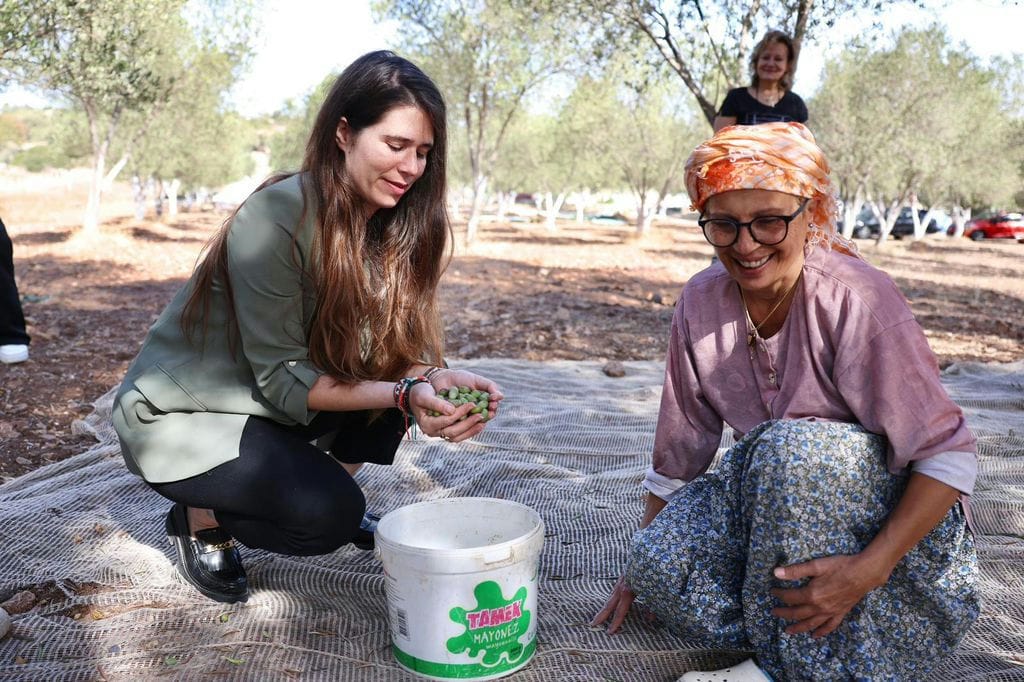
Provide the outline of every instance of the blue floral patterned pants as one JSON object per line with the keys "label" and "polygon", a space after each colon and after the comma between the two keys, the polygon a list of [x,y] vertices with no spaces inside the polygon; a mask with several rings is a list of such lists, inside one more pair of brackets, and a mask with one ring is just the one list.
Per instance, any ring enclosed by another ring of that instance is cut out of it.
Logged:
{"label": "blue floral patterned pants", "polygon": [[696,647],[753,649],[759,665],[776,680],[919,680],[954,649],[979,613],[976,552],[960,506],[956,504],[943,519],[894,569],[887,584],[867,594],[833,633],[816,640],[807,633],[789,635],[784,632],[787,623],[769,612],[781,604],[768,590],[804,584],[774,579],[773,568],[831,555],[858,553],[873,539],[905,490],[907,478],[892,475],[885,467],[886,439],[850,424],[781,419],[760,424],[726,453],[718,467],[686,485],[648,526],[634,536],[626,576],[640,603]]}

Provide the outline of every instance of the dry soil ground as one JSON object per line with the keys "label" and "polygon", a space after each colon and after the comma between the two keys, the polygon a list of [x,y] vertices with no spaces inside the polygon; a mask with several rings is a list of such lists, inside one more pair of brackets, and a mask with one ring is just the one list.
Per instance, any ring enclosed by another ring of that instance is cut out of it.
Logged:
{"label": "dry soil ground", "polygon": [[[0,171],[0,212],[14,239],[16,272],[32,339],[30,362],[0,367],[0,477],[9,478],[86,449],[89,439],[72,435],[71,422],[91,410],[91,402],[117,384],[154,318],[189,274],[201,247],[224,216],[213,212],[180,214],[175,218],[134,220],[126,187],[116,186],[106,201],[106,220],[98,235],[82,236],[76,229],[86,190],[80,173],[29,179]],[[650,235],[636,240],[631,227],[560,224],[554,233],[533,223],[488,223],[483,226],[478,242],[469,248],[458,247],[444,281],[442,296],[450,357],[506,357],[531,359],[622,360],[663,358],[673,302],[687,278],[708,264],[712,251],[689,221],[657,223]],[[890,273],[907,296],[943,367],[958,360],[1007,361],[1024,358],[1024,246],[1013,242],[976,243],[942,238],[921,242],[859,243],[868,260]]]}

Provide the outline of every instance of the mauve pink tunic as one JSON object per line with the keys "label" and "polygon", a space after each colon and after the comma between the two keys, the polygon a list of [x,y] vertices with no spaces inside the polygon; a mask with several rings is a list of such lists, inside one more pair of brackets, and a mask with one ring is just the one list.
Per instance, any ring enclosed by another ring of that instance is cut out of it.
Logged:
{"label": "mauve pink tunic", "polygon": [[976,444],[962,413],[941,386],[937,362],[903,295],[886,274],[859,259],[814,247],[807,259],[783,329],[751,351],[747,344],[747,326],[738,286],[718,262],[696,275],[685,285],[673,319],[653,460],[643,485],[656,495],[668,500],[684,483],[705,472],[717,451],[725,421],[740,436],[768,419],[807,419],[857,423],[889,440],[887,465],[891,472],[906,475],[908,467],[970,494],[977,474]]}

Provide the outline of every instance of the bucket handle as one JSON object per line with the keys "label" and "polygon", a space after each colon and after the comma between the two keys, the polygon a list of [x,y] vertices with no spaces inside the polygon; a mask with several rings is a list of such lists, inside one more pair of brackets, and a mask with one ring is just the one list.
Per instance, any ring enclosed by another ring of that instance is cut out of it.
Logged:
{"label": "bucket handle", "polygon": [[508,561],[512,556],[512,547],[508,546],[483,555],[483,560],[485,564],[491,564]]}

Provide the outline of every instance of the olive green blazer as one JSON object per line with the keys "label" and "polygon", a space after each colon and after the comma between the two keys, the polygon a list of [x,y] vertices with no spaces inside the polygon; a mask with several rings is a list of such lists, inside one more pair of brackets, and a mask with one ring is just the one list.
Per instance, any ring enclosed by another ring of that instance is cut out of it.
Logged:
{"label": "olive green blazer", "polygon": [[194,343],[185,337],[180,324],[183,307],[194,282],[186,283],[151,327],[116,396],[112,418],[128,468],[152,483],[174,481],[198,475],[236,457],[242,430],[249,416],[267,417],[284,424],[308,424],[316,414],[307,407],[308,392],[322,372],[309,361],[307,338],[316,298],[308,273],[316,212],[310,209],[300,228],[303,199],[298,174],[259,191],[247,199],[232,222],[227,239],[228,271],[232,288],[238,332],[234,354],[229,346],[229,321],[224,281],[214,280],[205,334],[198,328]]}

